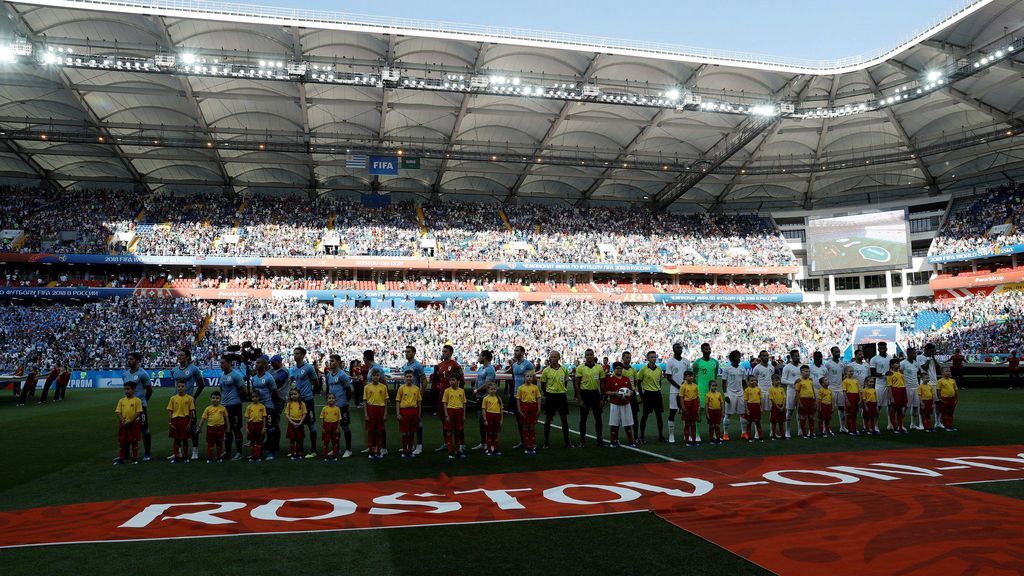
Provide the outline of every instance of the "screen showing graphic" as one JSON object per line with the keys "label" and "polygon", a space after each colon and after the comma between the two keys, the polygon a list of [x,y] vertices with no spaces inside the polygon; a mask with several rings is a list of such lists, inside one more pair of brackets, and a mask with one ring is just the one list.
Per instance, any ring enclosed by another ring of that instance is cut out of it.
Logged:
{"label": "screen showing graphic", "polygon": [[909,266],[908,232],[905,211],[897,210],[848,216],[814,219],[809,220],[806,231],[808,262],[811,273],[818,274],[876,269],[895,269]]}

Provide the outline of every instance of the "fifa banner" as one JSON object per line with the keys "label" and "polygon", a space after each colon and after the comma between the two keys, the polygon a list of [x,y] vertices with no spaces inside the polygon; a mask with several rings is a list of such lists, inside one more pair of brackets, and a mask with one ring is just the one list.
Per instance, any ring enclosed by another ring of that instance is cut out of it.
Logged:
{"label": "fifa banner", "polygon": [[930,280],[929,285],[933,290],[944,290],[962,288],[971,288],[987,286],[996,286],[1004,284],[1021,282],[1024,281],[1024,268],[1019,268],[1005,272],[1001,272],[972,275],[967,275],[940,277]]}
{"label": "fifa banner", "polygon": [[0,263],[48,263],[121,265],[275,267],[329,269],[422,270],[476,270],[485,271],[496,270],[519,271],[639,273],[722,275],[782,275],[798,273],[798,266],[758,267],[697,266],[670,264],[663,265],[599,263],[460,261],[416,257],[330,256],[304,258],[299,257],[215,257],[119,255],[80,254],[46,254],[0,253]]}
{"label": "fifa banner", "polygon": [[928,257],[928,262],[938,264],[961,261],[966,261],[991,257],[996,256],[1024,253],[1024,244],[1014,244],[1005,246],[993,245],[965,252],[934,255]]}
{"label": "fifa banner", "polygon": [[206,300],[230,300],[242,298],[302,298],[328,302],[378,300],[390,300],[414,302],[443,302],[468,299],[517,300],[525,302],[543,302],[565,300],[609,301],[630,303],[695,304],[703,303],[726,304],[795,303],[803,301],[803,293],[771,294],[680,294],[676,293],[646,294],[613,294],[582,292],[578,293],[524,292],[434,291],[308,290],[228,289],[152,288],[40,288],[0,288],[0,300],[24,299],[65,300],[74,301],[137,297],[189,297]]}

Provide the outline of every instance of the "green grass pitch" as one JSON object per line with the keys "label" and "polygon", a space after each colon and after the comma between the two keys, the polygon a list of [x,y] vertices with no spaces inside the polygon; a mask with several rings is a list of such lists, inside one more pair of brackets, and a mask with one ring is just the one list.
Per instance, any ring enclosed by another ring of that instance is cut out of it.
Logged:
{"label": "green grass pitch", "polygon": [[[150,576],[181,573],[256,574],[286,573],[419,574],[470,570],[493,574],[523,574],[531,566],[562,566],[561,573],[632,573],[642,566],[645,571],[741,575],[767,573],[736,556],[664,522],[649,512],[606,517],[460,526],[428,527],[329,533],[58,546],[0,551],[3,574],[94,574],[129,568]],[[0,464],[0,510],[164,494],[428,477],[440,474],[467,475],[656,462],[660,459],[630,450],[561,449],[561,431],[553,430],[552,449],[531,458],[509,449],[515,441],[515,423],[507,417],[501,439],[507,455],[496,459],[473,454],[467,459],[453,462],[431,450],[441,443],[437,418],[425,416],[425,455],[410,462],[391,455],[380,463],[357,457],[337,462],[277,460],[273,462],[171,465],[163,460],[170,450],[165,407],[170,390],[158,389],[150,403],[155,461],[117,468],[110,464],[116,448],[113,408],[119,391],[70,390],[64,403],[16,408],[9,392],[0,397],[0,425],[5,441]],[[752,444],[734,441],[721,446],[689,447],[651,443],[643,448],[683,460],[840,451],[1015,443],[1024,437],[1019,412],[1024,390],[965,389],[958,412],[959,433],[913,433],[908,436],[852,437]],[[1024,482],[1003,482],[969,486],[1013,497],[1024,497]],[[360,415],[353,414],[354,443],[357,450],[364,446]],[[392,451],[400,440],[393,418],[387,426]],[[475,420],[469,419],[466,443],[475,444],[478,436]],[[577,418],[574,408],[569,423],[575,429]],[[605,545],[618,538],[624,546]],[[204,394],[199,405],[206,406],[209,394]]]}

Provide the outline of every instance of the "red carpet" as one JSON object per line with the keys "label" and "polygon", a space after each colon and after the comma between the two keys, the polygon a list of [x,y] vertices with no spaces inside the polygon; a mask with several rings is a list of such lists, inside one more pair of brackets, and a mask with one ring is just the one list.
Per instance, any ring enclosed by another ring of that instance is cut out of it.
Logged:
{"label": "red carpet", "polygon": [[1024,478],[1024,445],[818,454],[656,464],[510,474],[316,486],[302,486],[147,498],[61,506],[0,513],[0,547],[294,532],[309,532],[424,525],[526,520],[653,510],[668,521],[779,574],[870,575],[1024,574],[1024,502],[949,486],[953,483]]}

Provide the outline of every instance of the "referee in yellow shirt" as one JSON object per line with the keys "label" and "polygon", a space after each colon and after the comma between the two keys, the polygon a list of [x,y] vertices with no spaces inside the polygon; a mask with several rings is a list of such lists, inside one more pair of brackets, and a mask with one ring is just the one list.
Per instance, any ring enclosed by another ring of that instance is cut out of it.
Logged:
{"label": "referee in yellow shirt", "polygon": [[584,364],[576,368],[574,383],[577,403],[580,407],[579,431],[580,435],[580,447],[586,447],[587,429],[588,416],[593,413],[595,421],[595,428],[598,447],[604,447],[602,424],[602,396],[603,382],[607,376],[602,365],[598,364],[594,349],[586,349]]}
{"label": "referee in yellow shirt", "polygon": [[552,351],[549,355],[548,361],[540,376],[541,389],[544,393],[545,411],[544,436],[544,448],[550,448],[549,442],[552,419],[556,413],[560,416],[565,448],[570,447],[568,425],[567,383],[569,379],[569,372],[560,362],[560,352]]}
{"label": "referee in yellow shirt", "polygon": [[640,401],[643,405],[643,412],[639,427],[639,440],[642,444],[646,442],[645,436],[647,420],[650,413],[654,412],[656,417],[659,442],[664,442],[663,430],[664,426],[662,414],[663,410],[663,398],[661,382],[663,375],[662,369],[657,366],[657,354],[653,350],[647,353],[647,364],[640,368],[636,377],[636,384],[640,388],[642,396]]}

